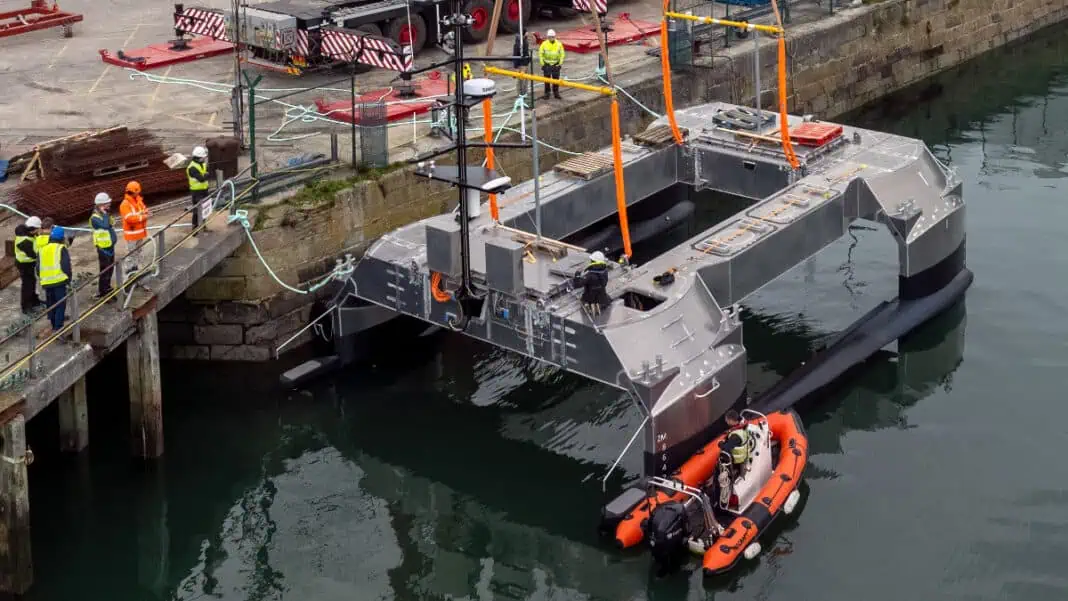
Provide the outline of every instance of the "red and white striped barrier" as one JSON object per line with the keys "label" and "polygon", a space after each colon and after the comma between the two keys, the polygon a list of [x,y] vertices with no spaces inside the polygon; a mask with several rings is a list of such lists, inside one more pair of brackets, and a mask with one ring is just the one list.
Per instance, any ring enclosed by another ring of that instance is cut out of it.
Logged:
{"label": "red and white striped barrier", "polygon": [[[590,0],[572,0],[573,7],[576,11],[585,12],[592,12]],[[592,5],[598,14],[605,14],[607,11],[607,0],[593,0]]]}
{"label": "red and white striped barrier", "polygon": [[293,49],[293,53],[306,58],[309,56],[310,50],[308,33],[305,29],[298,30],[294,48]]}
{"label": "red and white striped barrier", "polygon": [[323,28],[322,32],[322,55],[341,61],[353,61],[380,68],[403,72],[411,69],[414,61],[411,51],[411,46],[400,47],[391,40],[370,34],[335,28]]}
{"label": "red and white striped barrier", "polygon": [[218,40],[233,41],[228,39],[224,18],[221,13],[199,8],[185,8],[183,12],[175,15],[175,28],[187,33],[205,36]]}

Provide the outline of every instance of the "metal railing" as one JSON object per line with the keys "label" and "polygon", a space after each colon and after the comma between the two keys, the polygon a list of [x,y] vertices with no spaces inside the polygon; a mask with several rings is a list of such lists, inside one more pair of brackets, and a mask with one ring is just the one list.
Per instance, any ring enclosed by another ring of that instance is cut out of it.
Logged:
{"label": "metal railing", "polygon": [[[157,277],[163,260],[200,232],[226,208],[228,215],[233,215],[239,200],[253,191],[258,182],[254,180],[239,194],[232,180],[250,170],[251,165],[233,178],[223,181],[222,171],[216,171],[217,190],[195,206],[189,206],[170,222],[129,250],[121,260],[117,258],[103,273],[114,272],[115,284],[110,293],[98,299],[83,312],[80,311],[79,293],[91,286],[97,286],[96,274],[68,290],[62,299],[44,309],[41,313],[0,339],[0,348],[8,365],[0,371],[0,390],[11,390],[35,375],[36,358],[44,351],[69,333],[74,343],[81,343],[81,322],[118,297],[125,308],[139,280],[151,274]],[[48,312],[67,302],[68,320],[60,329],[39,342],[35,332],[39,323],[48,319]],[[166,248],[167,231],[175,227],[185,227],[189,223],[182,223],[195,211],[208,212],[210,206],[211,213],[197,227],[188,232],[170,249]],[[141,257],[146,249],[151,249],[153,257],[147,264],[129,272],[124,268],[132,258]],[[23,352],[12,359],[9,349],[15,345],[22,345]],[[227,191],[231,192],[229,202],[219,203]]]}
{"label": "metal railing", "polygon": [[[81,326],[84,320],[117,298],[124,309],[128,306],[134,290],[144,278],[158,276],[164,259],[202,231],[208,224],[224,212],[230,217],[236,215],[238,203],[251,194],[261,196],[299,185],[317,177],[325,170],[338,164],[337,135],[331,134],[331,156],[318,158],[286,168],[259,173],[258,177],[247,176],[256,166],[252,163],[231,178],[224,180],[222,172],[216,170],[216,190],[194,207],[188,197],[152,207],[156,211],[172,209],[186,204],[186,208],[166,225],[149,227],[157,231],[126,252],[124,257],[118,258],[103,273],[114,272],[115,284],[110,293],[92,302],[82,313],[79,294],[88,287],[97,285],[99,272],[81,282],[73,278],[69,289],[62,299],[10,331],[0,339],[0,358],[8,365],[0,370],[0,391],[18,388],[25,381],[34,377],[39,355],[69,333],[74,343],[81,343]],[[37,326],[48,319],[48,312],[63,302],[67,303],[66,320],[61,330],[38,342],[36,334]],[[194,211],[202,211],[201,225],[189,230],[168,250],[166,232],[190,226],[189,218]],[[125,268],[131,263],[146,263],[131,270]],[[143,261],[146,252],[151,250],[151,260]]]}

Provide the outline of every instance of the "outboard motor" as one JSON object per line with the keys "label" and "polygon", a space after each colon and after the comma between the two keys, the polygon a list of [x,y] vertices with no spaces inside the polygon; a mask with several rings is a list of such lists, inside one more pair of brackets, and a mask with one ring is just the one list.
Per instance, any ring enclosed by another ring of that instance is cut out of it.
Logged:
{"label": "outboard motor", "polygon": [[684,504],[679,502],[667,502],[654,508],[645,526],[645,534],[650,546],[651,554],[658,567],[665,571],[674,570],[680,565],[686,555],[687,541],[690,535],[689,518],[687,510]]}

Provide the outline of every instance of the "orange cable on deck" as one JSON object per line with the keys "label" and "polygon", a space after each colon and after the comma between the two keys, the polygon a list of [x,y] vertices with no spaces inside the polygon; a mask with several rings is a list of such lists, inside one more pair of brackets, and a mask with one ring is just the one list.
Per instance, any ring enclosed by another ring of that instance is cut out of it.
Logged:
{"label": "orange cable on deck", "polygon": [[[493,142],[492,102],[490,98],[485,98],[482,103],[484,122],[484,131],[485,141],[487,145],[485,153],[487,169],[492,170],[495,168],[495,160],[494,149],[490,146]],[[497,197],[496,193],[489,193],[489,199],[491,217],[495,223],[499,220]]]}
{"label": "orange cable on deck", "polygon": [[666,14],[669,10],[670,0],[663,0],[663,11],[666,15],[662,17],[660,30],[661,62],[665,107],[665,111],[675,144],[682,144],[683,139],[674,114],[673,97],[671,82],[671,70],[668,45],[668,30]]}
{"label": "orange cable on deck", "polygon": [[621,131],[618,102],[617,97],[613,95],[611,103],[611,120],[613,147],[613,157],[617,207],[624,248],[624,253],[629,259],[632,255],[629,227],[624,184],[621,143]]}

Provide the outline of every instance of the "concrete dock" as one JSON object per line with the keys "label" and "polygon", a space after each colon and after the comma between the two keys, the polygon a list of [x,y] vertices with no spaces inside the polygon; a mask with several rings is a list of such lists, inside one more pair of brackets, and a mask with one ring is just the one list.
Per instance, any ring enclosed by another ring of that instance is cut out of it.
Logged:
{"label": "concrete dock", "polygon": [[[85,375],[108,354],[125,346],[129,371],[130,419],[134,456],[153,458],[163,454],[163,433],[157,312],[239,247],[247,235],[240,223],[227,224],[228,212],[215,212],[197,236],[190,238],[189,216],[183,216],[184,205],[152,215],[149,223],[168,224],[181,216],[179,223],[154,234],[163,237],[158,275],[147,275],[135,281],[125,308],[121,296],[94,305],[95,281],[82,288],[68,304],[68,326],[84,316],[78,325],[80,342],[74,342],[69,334],[45,346],[50,325],[45,314],[37,317],[30,328],[8,335],[0,344],[3,373],[20,371],[31,345],[38,347],[33,351],[32,374],[13,376],[0,397],[0,591],[25,592],[31,583],[29,492],[26,468],[32,456],[25,444],[25,424],[54,401],[59,403],[60,436],[63,449],[77,453],[88,445],[88,414]],[[0,331],[12,331],[24,321],[18,302],[19,286],[17,282],[0,291]],[[87,234],[80,235],[70,246],[73,273],[96,276],[96,251]],[[152,252],[141,253],[141,266],[150,264]],[[119,257],[123,257],[124,242],[119,242]],[[76,313],[70,312],[74,304],[82,308]]]}

